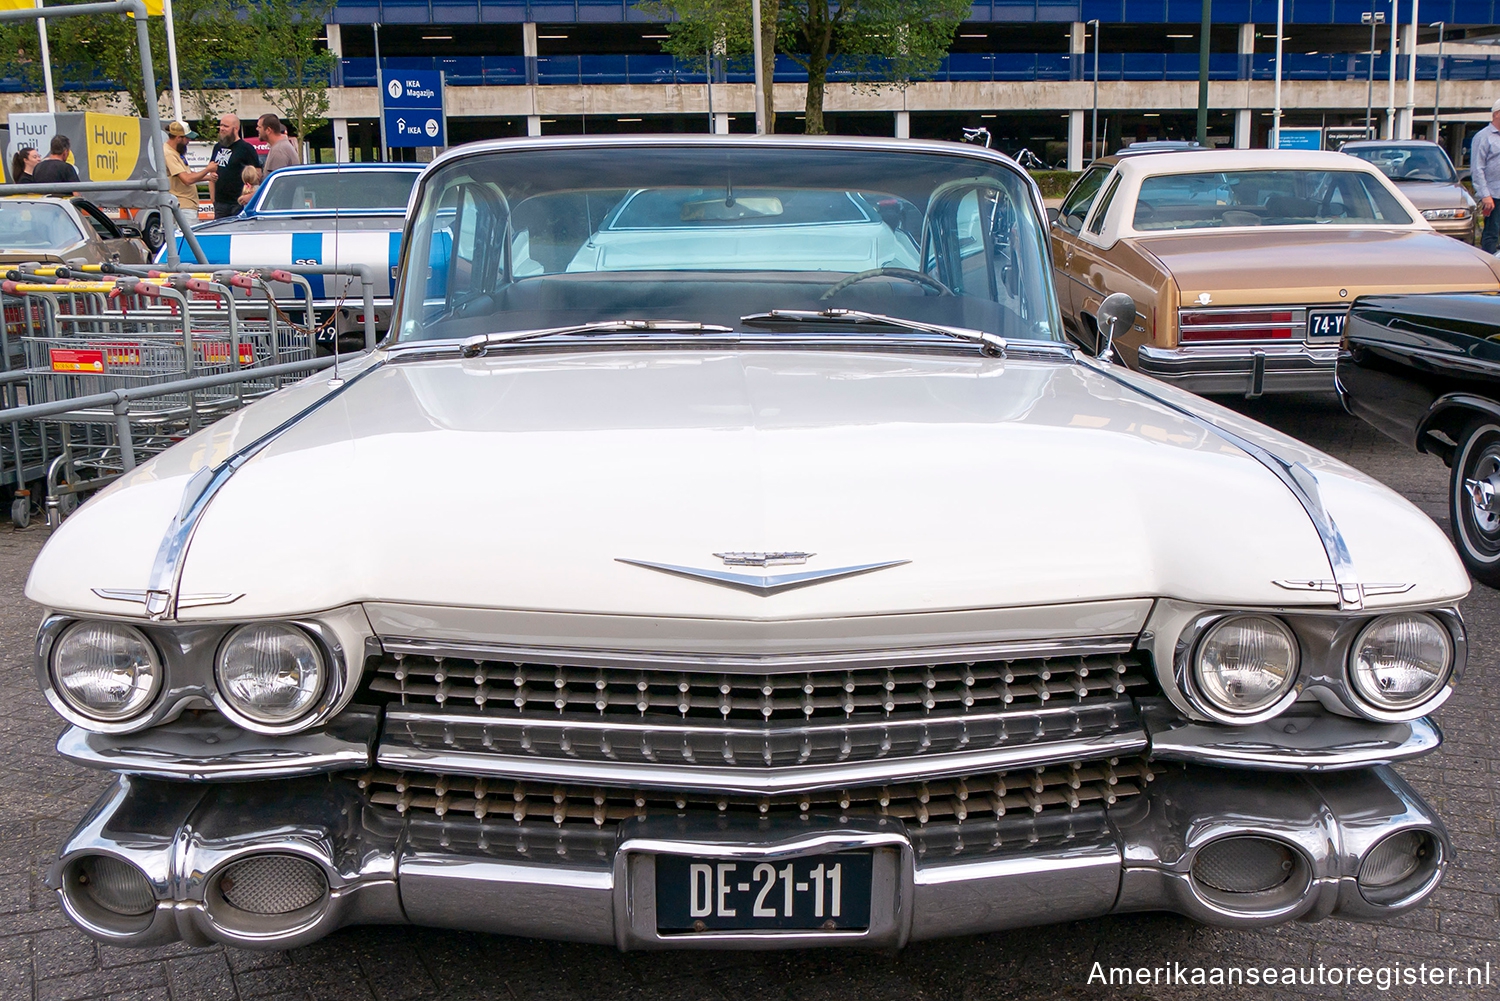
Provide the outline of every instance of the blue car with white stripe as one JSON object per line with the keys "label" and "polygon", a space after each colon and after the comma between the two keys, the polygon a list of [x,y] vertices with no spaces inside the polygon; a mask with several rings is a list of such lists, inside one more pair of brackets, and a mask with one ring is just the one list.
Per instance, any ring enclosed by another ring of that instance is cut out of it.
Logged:
{"label": "blue car with white stripe", "polygon": [[[194,234],[212,266],[366,264],[375,272],[376,326],[383,332],[387,327],[409,194],[423,167],[415,164],[374,163],[370,164],[310,164],[279,169],[266,178],[240,215],[195,226]],[[335,328],[343,335],[363,330],[362,292],[358,280],[334,276],[309,276],[321,320],[336,310]],[[195,259],[182,235],[178,235],[179,253],[185,263]]]}

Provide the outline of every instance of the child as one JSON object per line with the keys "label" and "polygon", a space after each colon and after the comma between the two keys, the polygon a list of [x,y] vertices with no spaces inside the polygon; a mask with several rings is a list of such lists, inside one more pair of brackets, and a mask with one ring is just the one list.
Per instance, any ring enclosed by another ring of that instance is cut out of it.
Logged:
{"label": "child", "polygon": [[241,205],[246,205],[254,196],[263,175],[261,170],[255,167],[245,166],[242,172],[242,178],[244,189],[238,200]]}

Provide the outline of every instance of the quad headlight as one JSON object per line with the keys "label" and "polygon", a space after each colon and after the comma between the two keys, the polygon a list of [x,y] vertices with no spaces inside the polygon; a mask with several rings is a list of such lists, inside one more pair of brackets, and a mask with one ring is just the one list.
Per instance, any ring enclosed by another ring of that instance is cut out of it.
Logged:
{"label": "quad headlight", "polygon": [[1413,709],[1433,697],[1449,679],[1455,660],[1454,644],[1448,630],[1428,613],[1409,612],[1386,615],[1372,621],[1357,636],[1349,655],[1349,677],[1356,694],[1376,709],[1397,712]]}
{"label": "quad headlight", "polygon": [[86,718],[105,723],[120,723],[138,715],[151,705],[161,687],[163,671],[158,653],[147,638],[137,629],[125,624],[100,621],[82,621],[69,626],[58,639],[51,653],[50,668],[54,691],[66,706]]}
{"label": "quad headlight", "polygon": [[257,623],[242,626],[231,632],[220,646],[215,663],[216,688],[225,708],[249,721],[269,726],[291,724],[317,705],[326,687],[328,673],[322,650],[308,634],[295,626],[276,623]]}
{"label": "quad headlight", "polygon": [[1248,717],[1272,708],[1289,693],[1295,683],[1299,662],[1299,646],[1290,629],[1277,619],[1259,615],[1234,615],[1219,620],[1204,633],[1197,646],[1192,665],[1194,687],[1207,707],[1230,717]]}

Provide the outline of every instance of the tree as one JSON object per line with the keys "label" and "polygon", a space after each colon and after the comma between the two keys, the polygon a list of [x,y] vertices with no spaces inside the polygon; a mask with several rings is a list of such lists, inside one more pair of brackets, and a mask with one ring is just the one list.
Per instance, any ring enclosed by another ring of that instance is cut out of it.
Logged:
{"label": "tree", "polygon": [[[808,134],[825,134],[823,107],[829,71],[836,56],[858,85],[877,88],[885,86],[903,87],[914,80],[932,75],[947,52],[957,27],[972,10],[967,0],[762,0],[763,43],[768,105],[773,55],[778,50],[806,69],[808,81],[805,109],[805,129]],[[667,28],[669,38],[662,44],[667,51],[684,58],[701,57],[705,44],[722,37],[731,56],[750,51],[751,0],[647,0],[638,5],[648,13],[676,18]]]}
{"label": "tree", "polygon": [[253,0],[248,9],[248,26],[255,39],[253,71],[262,95],[291,124],[296,137],[305,141],[309,133],[325,123],[330,104],[328,88],[335,59],[326,47],[325,25],[333,9],[333,0]]}
{"label": "tree", "polygon": [[[668,37],[662,44],[663,49],[689,65],[705,65],[706,55],[711,52],[728,61],[729,65],[749,69],[753,55],[752,16],[749,0],[641,0],[637,7],[650,16],[670,20],[666,27]],[[777,0],[762,0],[762,32],[764,79],[767,83],[766,104],[767,132],[774,132],[774,104],[770,85],[774,68]]]}
{"label": "tree", "polygon": [[[124,93],[134,114],[146,118],[151,101],[158,102],[170,86],[169,66],[163,18],[154,16],[147,19],[157,94],[147,96],[141,75],[135,22],[126,15],[98,15],[52,19],[48,23],[49,46],[53,59],[54,83],[69,104],[79,107],[96,102],[100,94]],[[177,45],[180,83],[184,91],[201,91],[208,82],[215,63],[237,60],[242,49],[243,26],[228,0],[174,0],[174,23]],[[34,21],[0,26],[0,44],[25,67],[28,83],[40,89],[39,37]]]}

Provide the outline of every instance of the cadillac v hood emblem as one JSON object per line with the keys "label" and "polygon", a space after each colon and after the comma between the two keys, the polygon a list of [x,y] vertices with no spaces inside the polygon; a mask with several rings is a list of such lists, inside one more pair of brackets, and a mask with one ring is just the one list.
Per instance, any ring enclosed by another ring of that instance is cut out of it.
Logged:
{"label": "cadillac v hood emblem", "polygon": [[729,566],[756,566],[760,567],[782,565],[803,565],[816,553],[777,551],[779,552],[717,552],[713,554]]}
{"label": "cadillac v hood emblem", "polygon": [[[618,562],[744,591],[762,596],[768,596],[792,589],[868,573],[909,563],[909,560],[897,560],[775,575],[747,574],[674,565],[634,559],[616,558]],[[724,553],[718,555],[730,566],[759,566],[801,564],[814,553]],[[747,558],[737,563],[731,557]]]}

